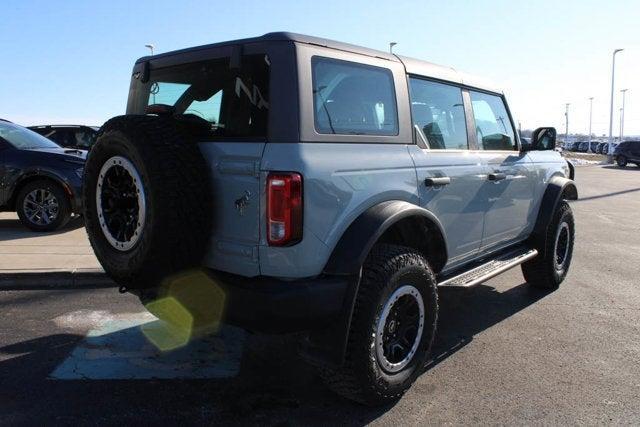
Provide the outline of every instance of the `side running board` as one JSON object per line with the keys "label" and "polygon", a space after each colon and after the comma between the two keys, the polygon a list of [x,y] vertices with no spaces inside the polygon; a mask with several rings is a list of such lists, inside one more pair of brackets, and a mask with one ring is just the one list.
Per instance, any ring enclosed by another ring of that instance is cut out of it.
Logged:
{"label": "side running board", "polygon": [[533,258],[538,255],[538,251],[535,249],[524,248],[509,252],[476,267],[456,275],[442,278],[443,280],[438,283],[438,286],[447,287],[471,287],[484,282],[504,272]]}

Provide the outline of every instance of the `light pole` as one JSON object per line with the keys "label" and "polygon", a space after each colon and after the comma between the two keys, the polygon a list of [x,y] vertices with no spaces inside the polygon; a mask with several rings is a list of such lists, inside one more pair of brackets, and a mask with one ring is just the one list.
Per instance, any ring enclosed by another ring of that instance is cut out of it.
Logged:
{"label": "light pole", "polygon": [[569,114],[569,107],[570,103],[566,103],[565,106],[566,110],[565,111],[565,147],[568,142],[569,136],[568,132]]}
{"label": "light pole", "polygon": [[588,145],[588,152],[591,153],[592,129],[592,109],[593,101],[594,97],[589,97],[591,98],[588,98],[590,102],[589,125]]}
{"label": "light pole", "polygon": [[622,141],[624,134],[624,129],[625,109],[625,101],[626,93],[629,89],[624,88],[619,92],[621,92],[623,97],[622,98],[621,118],[620,133],[620,140]]}
{"label": "light pole", "polygon": [[[145,47],[149,49],[152,57],[154,54],[154,45],[152,44],[146,44]],[[155,93],[154,94],[152,90],[152,104],[156,104],[156,100]]]}
{"label": "light pole", "polygon": [[393,47],[397,45],[397,43],[395,42],[390,42],[389,45],[389,53],[392,54],[393,54]]}
{"label": "light pole", "polygon": [[611,88],[610,111],[610,122],[609,131],[608,144],[607,163],[613,163],[613,134],[612,136],[613,128],[613,114],[614,100],[615,78],[615,61],[617,53],[623,51],[623,49],[614,49],[612,57],[612,67]]}
{"label": "light pole", "polygon": [[619,130],[620,130],[619,142],[622,142],[623,128],[623,116],[624,112],[622,106],[619,111],[620,111],[620,126]]}

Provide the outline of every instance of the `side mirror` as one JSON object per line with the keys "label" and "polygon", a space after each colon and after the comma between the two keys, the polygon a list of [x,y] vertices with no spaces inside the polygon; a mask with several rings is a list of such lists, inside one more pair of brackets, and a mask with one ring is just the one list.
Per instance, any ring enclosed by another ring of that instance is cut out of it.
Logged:
{"label": "side mirror", "polygon": [[542,127],[536,129],[532,134],[529,150],[535,150],[539,151],[550,150],[554,150],[556,145],[556,137],[557,133],[555,128],[551,127]]}

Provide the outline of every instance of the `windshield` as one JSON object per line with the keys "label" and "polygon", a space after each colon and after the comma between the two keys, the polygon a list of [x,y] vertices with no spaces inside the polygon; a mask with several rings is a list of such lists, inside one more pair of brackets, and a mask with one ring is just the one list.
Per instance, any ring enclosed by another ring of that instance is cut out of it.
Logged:
{"label": "windshield", "polygon": [[190,115],[208,123],[212,137],[235,138],[266,138],[269,107],[269,58],[263,54],[244,55],[239,66],[231,66],[229,58],[190,63],[151,70],[149,81],[145,83],[139,82],[136,90],[138,114],[144,114],[147,106],[155,104],[163,104],[173,107],[176,114]]}
{"label": "windshield", "polygon": [[56,143],[32,131],[21,126],[6,122],[0,122],[0,137],[17,149],[35,149],[60,148]]}

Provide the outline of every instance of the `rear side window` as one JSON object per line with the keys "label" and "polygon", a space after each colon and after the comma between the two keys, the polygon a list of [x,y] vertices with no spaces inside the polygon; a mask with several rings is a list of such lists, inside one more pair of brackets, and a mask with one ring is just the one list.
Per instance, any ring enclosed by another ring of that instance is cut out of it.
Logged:
{"label": "rear side window", "polygon": [[138,83],[137,92],[139,109],[138,113],[143,114],[146,106],[153,104],[162,104],[174,107],[175,113],[185,115],[208,123],[212,137],[231,138],[266,138],[269,112],[269,73],[270,63],[267,55],[243,55],[239,65],[231,66],[229,58],[225,58],[185,64],[152,70],[148,83]]}
{"label": "rear side window", "polygon": [[315,128],[318,133],[325,134],[369,135],[398,135],[398,121],[396,99],[392,73],[388,69],[350,62],[318,57],[313,57],[312,64],[314,111]]}
{"label": "rear side window", "polygon": [[457,87],[416,78],[410,78],[411,109],[413,124],[418,127],[425,137],[431,149],[468,149],[467,133],[464,106],[461,89]]}
{"label": "rear side window", "polygon": [[481,150],[512,150],[516,149],[515,134],[503,100],[501,97],[480,92],[470,91],[470,95],[473,109],[478,143]]}

